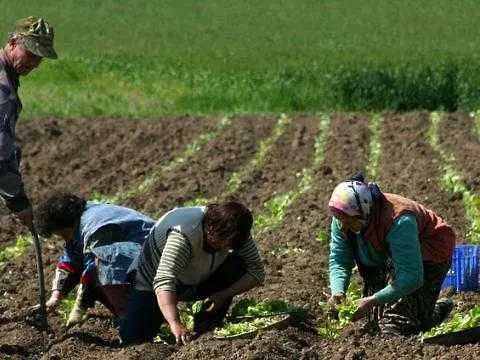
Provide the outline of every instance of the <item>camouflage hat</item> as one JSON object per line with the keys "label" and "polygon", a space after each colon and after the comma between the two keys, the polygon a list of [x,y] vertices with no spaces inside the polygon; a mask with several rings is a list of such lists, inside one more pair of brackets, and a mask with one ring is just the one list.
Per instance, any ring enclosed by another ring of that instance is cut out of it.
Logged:
{"label": "camouflage hat", "polygon": [[21,46],[32,53],[38,56],[56,59],[57,55],[53,47],[54,32],[52,27],[42,18],[38,18],[30,15],[29,17],[17,20],[15,24],[15,29],[14,34],[17,38]]}

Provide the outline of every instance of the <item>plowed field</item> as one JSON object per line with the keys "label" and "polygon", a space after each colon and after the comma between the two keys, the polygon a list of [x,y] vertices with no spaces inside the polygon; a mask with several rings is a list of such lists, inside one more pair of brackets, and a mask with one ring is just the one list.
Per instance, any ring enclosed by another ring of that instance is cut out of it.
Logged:
{"label": "plowed field", "polygon": [[[208,334],[185,346],[150,344],[121,348],[116,346],[116,331],[107,311],[98,305],[85,323],[66,331],[58,314],[49,316],[50,331],[44,334],[23,315],[24,310],[37,302],[37,274],[33,248],[29,248],[21,255],[0,263],[0,358],[25,359],[287,359],[480,359],[480,344],[447,347],[423,344],[416,338],[390,338],[365,334],[360,329],[362,324],[351,325],[337,340],[322,339],[312,329],[327,321],[318,304],[328,291],[328,242],[316,240],[319,232],[329,232],[328,199],[335,185],[347,176],[361,170],[365,172],[371,158],[371,115],[336,113],[320,126],[325,117],[308,114],[293,115],[281,124],[276,116],[237,116],[230,119],[182,117],[136,121],[83,119],[72,121],[41,120],[19,124],[17,133],[23,146],[23,177],[34,204],[55,189],[69,190],[88,197],[101,195],[154,216],[174,207],[211,199],[237,198],[246,203],[256,215],[270,215],[266,202],[289,192],[295,193],[294,201],[287,204],[274,226],[255,230],[255,237],[261,249],[267,272],[266,285],[247,294],[257,300],[282,299],[297,306],[307,307],[312,315],[309,326],[293,322],[283,328],[261,332],[253,338],[228,341],[215,340]],[[382,118],[379,135],[381,149],[376,178],[384,191],[395,192],[416,200],[437,211],[455,228],[460,242],[465,242],[470,224],[460,195],[442,189],[440,156],[427,139],[430,122],[429,113],[384,113]],[[439,132],[439,143],[442,149],[455,156],[455,167],[463,182],[475,194],[480,194],[480,137],[476,131],[474,122],[466,113],[443,114]],[[63,248],[59,239],[48,239],[43,244],[47,289],[51,281],[56,260]],[[25,231],[3,211],[0,215],[0,248],[13,245],[17,234]],[[462,293],[453,296],[458,311],[480,304],[480,293]],[[310,186],[302,188],[299,184],[305,171],[311,175]]]}

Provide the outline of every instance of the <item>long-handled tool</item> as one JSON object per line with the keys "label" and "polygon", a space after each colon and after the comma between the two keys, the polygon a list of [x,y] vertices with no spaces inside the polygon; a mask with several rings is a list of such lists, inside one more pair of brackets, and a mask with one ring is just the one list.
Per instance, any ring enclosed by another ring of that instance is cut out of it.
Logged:
{"label": "long-handled tool", "polygon": [[38,235],[32,222],[29,227],[29,229],[33,238],[36,256],[36,260],[38,279],[39,290],[40,318],[40,324],[43,329],[46,329],[48,325],[47,320],[46,299],[44,278],[44,274],[42,254],[40,241]]}

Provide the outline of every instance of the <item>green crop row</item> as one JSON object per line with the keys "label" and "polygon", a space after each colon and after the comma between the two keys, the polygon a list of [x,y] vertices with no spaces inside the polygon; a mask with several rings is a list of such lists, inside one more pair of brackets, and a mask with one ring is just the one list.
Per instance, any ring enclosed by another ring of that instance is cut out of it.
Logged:
{"label": "green crop row", "polygon": [[222,130],[231,125],[231,119],[224,117],[216,124],[216,128],[211,131],[200,135],[190,143],[184,151],[176,156],[168,164],[160,166],[138,181],[129,189],[118,193],[112,198],[104,198],[113,203],[120,203],[129,198],[134,197],[147,191],[161,179],[162,174],[169,172],[174,170],[187,161],[190,157],[201,149],[207,143],[214,140]]}
{"label": "green crop row", "polygon": [[258,151],[248,164],[241,171],[233,173],[227,184],[226,190],[224,192],[223,196],[227,196],[235,192],[245,177],[258,167],[262,166],[268,154],[271,150],[274,144],[277,140],[284,132],[287,125],[291,122],[291,118],[290,118],[285,114],[281,114],[273,131],[271,135],[267,138],[261,141]]}
{"label": "green crop row", "polygon": [[8,260],[18,256],[22,254],[25,250],[25,249],[33,244],[33,238],[29,235],[21,234],[16,237],[15,245],[5,247],[4,249],[0,250],[0,262]]}
{"label": "green crop row", "polygon": [[297,175],[299,180],[294,188],[287,192],[274,197],[267,201],[264,205],[268,212],[256,216],[254,220],[254,227],[257,232],[265,231],[279,224],[283,219],[285,215],[285,210],[295,202],[299,196],[310,190],[316,173],[319,169],[323,162],[324,156],[324,147],[329,133],[330,115],[323,114],[320,118],[319,127],[319,131],[314,144],[314,153],[311,167],[302,169]]}
{"label": "green crop row", "polygon": [[371,135],[370,138],[370,146],[369,160],[366,168],[367,176],[374,181],[378,180],[377,179],[379,162],[381,153],[380,127],[382,121],[382,117],[378,114],[374,114],[371,119],[369,125]]}
{"label": "green crop row", "polygon": [[465,184],[455,168],[455,156],[442,149],[439,143],[439,128],[441,120],[441,114],[437,112],[431,112],[431,126],[427,134],[427,139],[434,150],[439,154],[441,175],[441,183],[444,189],[449,192],[462,194],[462,201],[465,207],[466,215],[470,222],[470,227],[466,235],[467,239],[470,243],[480,244],[480,196],[470,191]]}
{"label": "green crop row", "polygon": [[480,136],[480,110],[477,110],[473,112],[472,111],[470,115],[473,120],[475,124],[475,126],[474,130],[479,138]]}
{"label": "green crop row", "polygon": [[421,334],[422,339],[452,332],[469,329],[480,325],[480,306],[476,306],[467,313],[463,314],[457,313],[453,315],[451,319],[447,322],[445,322],[436,327],[435,327],[428,331]]}

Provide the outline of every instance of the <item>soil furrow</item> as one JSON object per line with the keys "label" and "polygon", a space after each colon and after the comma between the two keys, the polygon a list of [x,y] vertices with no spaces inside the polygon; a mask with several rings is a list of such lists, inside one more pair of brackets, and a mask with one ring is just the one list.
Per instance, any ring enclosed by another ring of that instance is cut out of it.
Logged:
{"label": "soil furrow", "polygon": [[440,183],[439,162],[438,154],[431,147],[425,138],[430,125],[429,113],[408,113],[406,114],[393,114],[384,117],[381,130],[381,145],[382,151],[380,159],[379,181],[383,192],[396,193],[419,202],[436,212],[452,225],[457,233],[459,242],[464,238],[469,225],[465,216],[465,210],[460,199],[453,194],[443,191]]}
{"label": "soil furrow", "polygon": [[285,193],[295,186],[299,179],[298,173],[304,168],[310,166],[314,149],[313,145],[318,127],[318,119],[316,118],[303,116],[292,119],[283,133],[273,145],[271,149],[266,156],[263,165],[251,172],[241,183],[233,195],[243,201],[254,211],[261,211],[265,202],[276,195]]}
{"label": "soil furrow", "polygon": [[[311,189],[303,193],[287,208],[282,223],[256,235],[266,267],[267,278],[264,286],[243,295],[257,300],[280,299],[309,309],[314,316],[306,322],[293,322],[285,327],[261,332],[252,338],[227,341],[214,340],[209,333],[186,346],[146,344],[123,348],[116,346],[117,332],[105,308],[98,304],[85,323],[65,331],[61,314],[49,314],[50,331],[44,341],[42,334],[22,313],[38,301],[37,276],[33,247],[28,248],[23,255],[0,264],[0,358],[16,359],[159,359],[369,359],[477,359],[480,353],[480,344],[446,347],[422,344],[417,337],[404,338],[364,335],[360,330],[362,322],[352,325],[336,340],[324,340],[315,333],[315,326],[324,326],[326,317],[317,302],[327,299],[323,293],[328,291],[328,237],[330,221],[327,204],[334,186],[346,177],[367,167],[370,148],[369,115],[339,113],[332,116],[323,156],[323,165],[315,172]],[[60,184],[88,196],[96,190],[110,196],[134,187],[141,178],[170,163],[201,134],[214,130],[219,118],[202,119],[186,118],[132,122],[120,120],[82,120],[58,123],[50,119],[22,124],[19,133],[24,144],[24,177],[34,202]],[[143,196],[128,201],[139,210],[147,204],[152,212],[160,212],[199,198],[214,198],[221,195],[233,173],[245,167],[257,153],[260,142],[271,135],[276,122],[273,117],[238,117],[215,138],[164,177]],[[421,202],[441,214],[463,237],[468,225],[461,199],[440,189],[438,156],[425,138],[430,125],[429,113],[387,114],[381,123],[381,153],[377,180],[384,191],[399,193]],[[268,153],[264,164],[247,176],[234,195],[243,200],[258,214],[265,210],[262,204],[267,200],[297,188],[299,169],[312,167],[320,116],[296,115]],[[467,179],[478,177],[475,159],[478,141],[468,135],[472,128],[463,114],[447,114],[441,126],[441,146],[455,153],[459,169]],[[43,246],[47,290],[50,286],[55,264],[63,246],[59,239],[49,239]],[[480,302],[480,293],[469,292],[453,295],[455,310],[465,312]],[[0,241],[19,228],[2,216],[0,220]]]}
{"label": "soil furrow", "polygon": [[466,186],[476,194],[480,194],[480,138],[476,132],[474,120],[466,113],[456,113],[452,114],[444,114],[441,121],[439,139],[442,149],[455,156],[456,170],[461,176]]}
{"label": "soil furrow", "polygon": [[329,233],[330,217],[328,211],[328,200],[335,185],[349,175],[359,170],[364,170],[366,166],[369,146],[369,139],[368,118],[364,116],[334,114],[331,120],[328,139],[324,151],[324,165],[316,174],[311,190],[301,196],[293,206],[286,210],[286,215],[279,227],[271,231],[257,235],[267,265],[268,281],[264,288],[256,290],[259,297],[271,297],[281,291],[283,299],[314,308],[323,297],[323,292],[327,290],[327,276],[328,240],[322,243],[316,240],[318,232]]}
{"label": "soil furrow", "polygon": [[176,206],[181,206],[186,202],[200,198],[211,199],[220,195],[231,175],[242,167],[257,151],[261,140],[270,134],[277,120],[272,117],[258,118],[238,117],[231,120],[233,124],[219,134],[216,139],[208,144],[175,170],[162,175],[158,182],[147,192],[135,198],[132,205],[150,214],[158,215]]}

